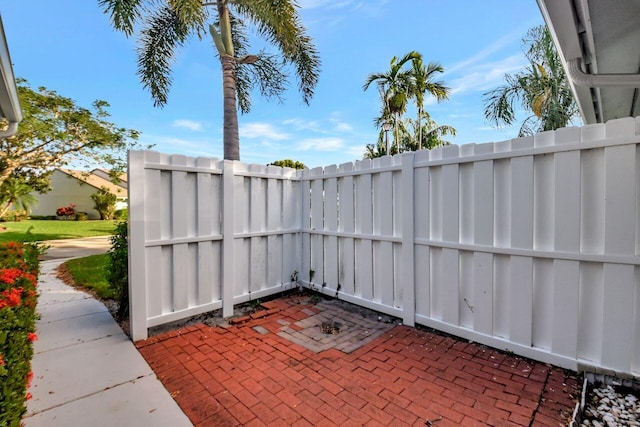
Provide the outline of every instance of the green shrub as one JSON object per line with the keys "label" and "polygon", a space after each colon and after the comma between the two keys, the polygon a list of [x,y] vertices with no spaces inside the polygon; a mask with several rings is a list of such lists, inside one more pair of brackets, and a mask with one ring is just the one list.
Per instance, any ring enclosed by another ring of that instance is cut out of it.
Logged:
{"label": "green shrub", "polygon": [[95,208],[100,215],[100,219],[105,220],[109,220],[113,219],[116,204],[117,200],[117,196],[111,193],[104,187],[98,191],[90,196],[94,202]]}
{"label": "green shrub", "polygon": [[129,313],[128,282],[128,229],[127,222],[121,222],[117,224],[113,237],[110,238],[112,246],[108,253],[109,255],[109,264],[107,270],[107,278],[115,293],[119,306],[117,315],[119,319],[124,319],[128,317]]}
{"label": "green shrub", "polygon": [[124,209],[120,209],[115,211],[114,218],[116,220],[127,221],[128,219],[128,209],[126,208]]}
{"label": "green shrub", "polygon": [[34,220],[56,220],[59,218],[55,215],[31,215],[29,218],[29,219]]}
{"label": "green shrub", "polygon": [[18,222],[22,221],[26,219],[28,215],[26,211],[24,210],[10,210],[5,213],[0,219],[1,221],[10,222]]}
{"label": "green shrub", "polygon": [[89,218],[88,214],[85,212],[77,212],[75,218],[76,221],[87,221]]}
{"label": "green shrub", "polygon": [[37,338],[35,332],[37,295],[36,286],[39,269],[38,255],[41,251],[38,245],[9,242],[0,244],[0,426],[20,427],[21,418],[26,411],[25,401],[32,396],[27,391],[33,376],[30,364],[33,353],[33,343]]}

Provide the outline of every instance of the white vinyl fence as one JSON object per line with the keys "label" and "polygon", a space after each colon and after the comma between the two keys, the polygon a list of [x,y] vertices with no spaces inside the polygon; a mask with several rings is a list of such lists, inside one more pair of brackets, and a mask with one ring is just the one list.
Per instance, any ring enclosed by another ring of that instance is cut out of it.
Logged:
{"label": "white vinyl fence", "polygon": [[605,369],[628,375],[640,376],[640,140],[635,119],[620,119],[602,125],[568,128],[498,143],[456,146],[297,172],[291,170],[132,151],[130,165],[130,219],[131,305],[133,340],[144,338],[148,327],[223,306],[224,315],[231,314],[232,304],[277,292],[292,285],[290,276],[295,270],[304,285],[351,302],[400,317],[408,325],[419,324],[570,369]]}
{"label": "white vinyl fence", "polygon": [[132,338],[138,340],[146,338],[148,328],[221,308],[225,317],[233,314],[233,305],[273,294],[289,288],[291,274],[300,264],[300,216],[301,196],[298,180],[292,179],[295,170],[202,158],[190,158],[179,155],[170,156],[151,151],[130,151],[129,156],[129,245],[130,309]]}

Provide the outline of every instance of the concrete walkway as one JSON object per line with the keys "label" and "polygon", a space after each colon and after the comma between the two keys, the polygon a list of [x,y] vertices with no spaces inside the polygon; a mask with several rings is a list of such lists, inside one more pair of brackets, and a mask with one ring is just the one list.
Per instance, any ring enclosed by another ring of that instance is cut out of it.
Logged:
{"label": "concrete walkway", "polygon": [[83,257],[96,254],[105,253],[111,246],[110,240],[111,236],[98,236],[73,239],[50,240],[42,242],[50,247],[45,254],[40,257],[41,260],[66,259],[70,258]]}
{"label": "concrete walkway", "polygon": [[[122,331],[104,306],[89,295],[66,285],[55,277],[55,269],[64,259],[42,261],[42,271],[39,283],[39,296],[38,311],[41,317],[37,325],[39,339],[35,343],[35,353],[32,363],[34,378],[30,391],[34,397],[28,403],[26,416],[23,421],[25,427],[124,426],[159,426],[176,427],[192,425],[129,339]],[[64,253],[79,256],[92,253],[78,250],[77,243],[68,241]]]}

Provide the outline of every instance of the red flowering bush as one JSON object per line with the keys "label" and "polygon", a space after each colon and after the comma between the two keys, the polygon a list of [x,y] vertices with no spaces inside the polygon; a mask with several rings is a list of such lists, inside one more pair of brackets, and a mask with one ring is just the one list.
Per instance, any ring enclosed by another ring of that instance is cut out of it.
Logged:
{"label": "red flowering bush", "polygon": [[33,377],[30,366],[30,362],[33,354],[33,343],[37,338],[35,331],[37,294],[36,287],[39,269],[38,254],[40,249],[36,246],[10,242],[0,244],[0,426],[19,426],[22,417],[26,410],[25,402],[31,395],[27,390]]}
{"label": "red flowering bush", "polygon": [[65,207],[61,207],[56,210],[56,215],[59,217],[64,217],[67,219],[69,219],[75,216],[75,209],[76,205],[75,204],[71,204]]}

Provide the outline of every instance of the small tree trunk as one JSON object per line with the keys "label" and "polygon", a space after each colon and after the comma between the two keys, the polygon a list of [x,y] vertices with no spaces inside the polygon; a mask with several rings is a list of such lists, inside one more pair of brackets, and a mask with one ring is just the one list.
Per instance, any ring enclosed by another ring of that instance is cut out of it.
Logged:
{"label": "small tree trunk", "polygon": [[0,186],[2,186],[2,185],[6,179],[10,177],[12,173],[15,169],[15,167],[9,167],[11,166],[7,167],[4,167],[6,168],[0,170]]}
{"label": "small tree trunk", "polygon": [[0,218],[2,218],[9,210],[12,206],[13,205],[13,201],[11,200],[9,200],[6,205],[2,208],[0,206]]}

